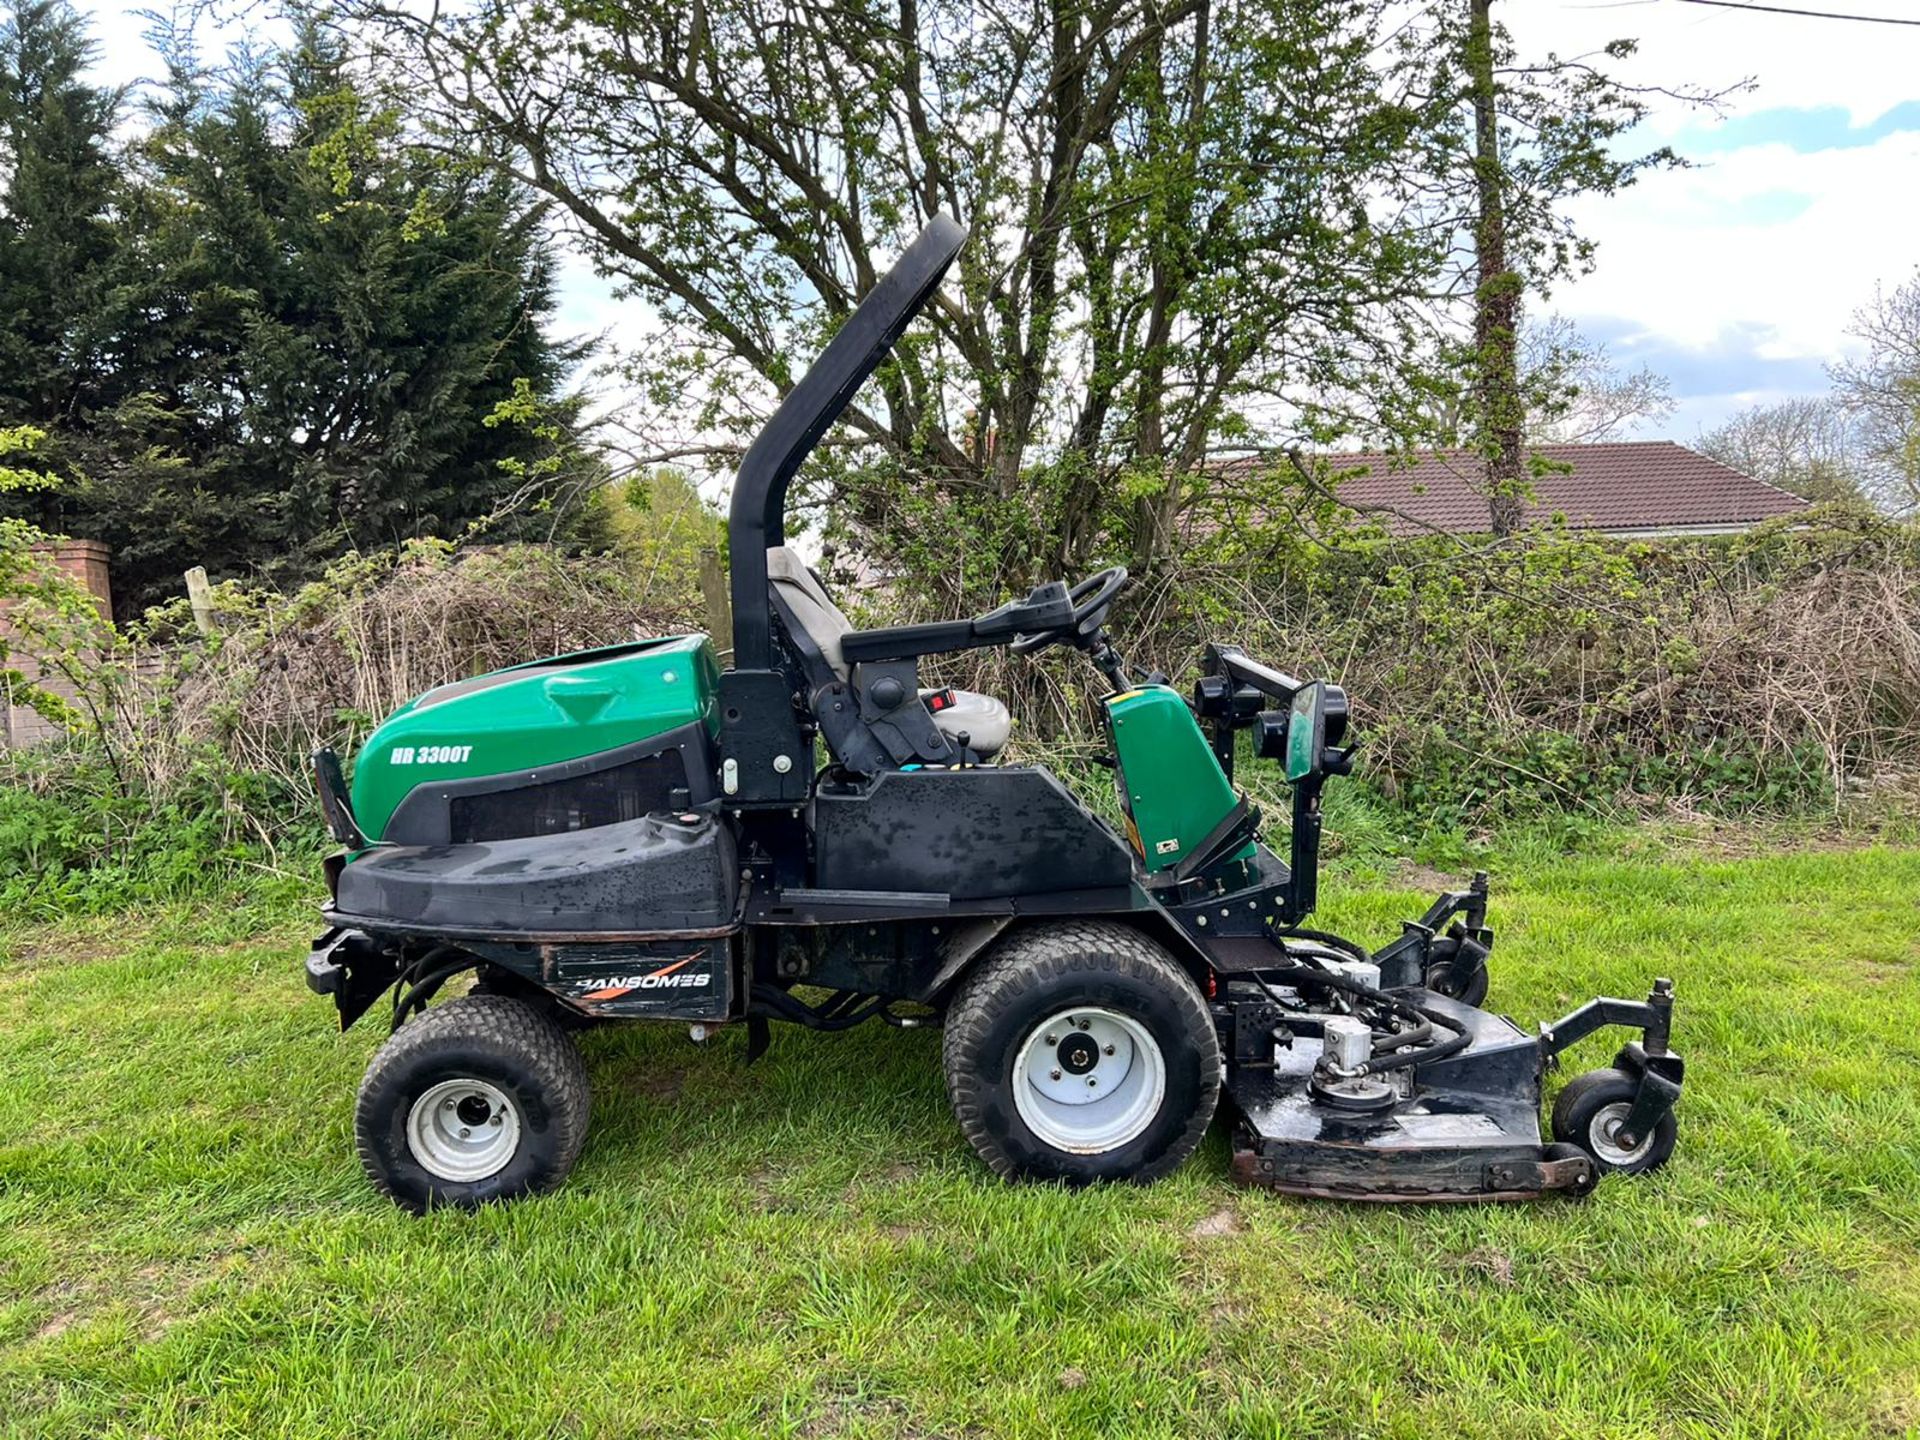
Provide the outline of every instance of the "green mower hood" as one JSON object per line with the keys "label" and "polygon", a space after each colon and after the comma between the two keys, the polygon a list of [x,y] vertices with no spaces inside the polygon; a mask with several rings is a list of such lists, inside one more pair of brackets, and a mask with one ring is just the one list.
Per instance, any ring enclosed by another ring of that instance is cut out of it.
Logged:
{"label": "green mower hood", "polygon": [[350,789],[356,819],[368,838],[378,840],[405,795],[420,785],[516,773],[599,754],[697,721],[716,733],[718,668],[707,636],[697,634],[652,640],[559,656],[492,672],[432,689],[403,705],[378,727],[358,754]]}

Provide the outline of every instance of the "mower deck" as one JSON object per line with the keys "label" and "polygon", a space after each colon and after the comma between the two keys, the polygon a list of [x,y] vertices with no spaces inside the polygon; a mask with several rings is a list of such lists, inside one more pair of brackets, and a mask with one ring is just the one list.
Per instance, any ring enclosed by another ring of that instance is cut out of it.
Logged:
{"label": "mower deck", "polygon": [[1422,990],[1417,1002],[1458,1019],[1472,1035],[1466,1050],[1415,1073],[1409,1093],[1374,1113],[1350,1113],[1317,1100],[1310,1087],[1320,1051],[1310,1042],[1275,1048],[1271,1066],[1254,1061],[1230,1066],[1226,1089],[1240,1115],[1234,1131],[1233,1174],[1238,1181],[1300,1195],[1381,1203],[1525,1200],[1553,1190],[1575,1189],[1591,1181],[1590,1164],[1582,1157],[1548,1159],[1540,1131],[1542,1057],[1537,1041],[1501,1016]]}

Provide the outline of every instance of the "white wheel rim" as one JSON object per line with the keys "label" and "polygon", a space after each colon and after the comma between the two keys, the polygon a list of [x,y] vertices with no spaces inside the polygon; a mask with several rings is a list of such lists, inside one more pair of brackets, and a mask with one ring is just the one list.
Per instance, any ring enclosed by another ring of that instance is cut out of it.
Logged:
{"label": "white wheel rim", "polygon": [[1142,1135],[1159,1111],[1166,1093],[1166,1063],[1160,1046],[1146,1028],[1132,1018],[1100,1007],[1076,1007],[1059,1011],[1031,1029],[1016,1053],[1012,1074],[1016,1112],[1035,1137],[1055,1150],[1095,1156],[1117,1149]]}
{"label": "white wheel rim", "polygon": [[467,1184],[489,1177],[504,1168],[517,1149],[521,1125],[516,1105],[501,1089],[483,1080],[464,1078],[440,1082],[423,1093],[412,1106],[407,1121],[407,1139],[414,1158],[435,1179]]}
{"label": "white wheel rim", "polygon": [[1630,1112],[1630,1105],[1626,1102],[1616,1102],[1603,1107],[1594,1114],[1589,1126],[1589,1145],[1596,1157],[1610,1166],[1621,1167],[1632,1164],[1644,1155],[1652,1142],[1652,1135],[1645,1136],[1638,1145],[1629,1149],[1617,1143],[1616,1137]]}

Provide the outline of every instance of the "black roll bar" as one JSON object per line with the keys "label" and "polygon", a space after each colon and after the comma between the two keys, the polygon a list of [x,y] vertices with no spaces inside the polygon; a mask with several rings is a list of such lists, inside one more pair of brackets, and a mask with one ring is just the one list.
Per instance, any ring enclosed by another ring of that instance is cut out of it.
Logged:
{"label": "black roll bar", "polygon": [[784,521],[787,490],[793,475],[917,314],[926,306],[967,236],[965,228],[946,214],[936,214],[863,300],[772,415],[743,458],[734,485],[729,517],[734,669],[745,671],[767,670],[772,664],[771,624],[766,548],[785,543]]}

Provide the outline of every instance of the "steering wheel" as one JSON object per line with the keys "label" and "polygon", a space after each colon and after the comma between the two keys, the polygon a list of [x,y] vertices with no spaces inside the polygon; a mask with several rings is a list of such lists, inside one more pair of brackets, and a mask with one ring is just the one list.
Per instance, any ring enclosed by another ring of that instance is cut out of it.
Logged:
{"label": "steering wheel", "polygon": [[1012,653],[1024,656],[1035,653],[1063,640],[1079,641],[1095,633],[1104,621],[1106,611],[1128,579],[1126,567],[1115,565],[1079,582],[1069,593],[1069,601],[1073,607],[1071,622],[1032,634],[1016,636],[1008,647]]}

